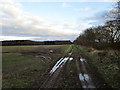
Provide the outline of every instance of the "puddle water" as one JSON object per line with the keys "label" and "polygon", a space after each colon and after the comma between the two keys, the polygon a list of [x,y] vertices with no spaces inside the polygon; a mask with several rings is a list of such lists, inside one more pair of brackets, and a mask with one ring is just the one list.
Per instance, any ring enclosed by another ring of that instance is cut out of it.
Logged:
{"label": "puddle water", "polygon": [[74,59],[72,57],[68,59],[70,60],[70,61]]}
{"label": "puddle water", "polygon": [[48,51],[51,53],[53,53],[53,50]]}
{"label": "puddle water", "polygon": [[51,74],[55,72],[58,68],[63,66],[69,58],[70,57],[64,57],[66,58],[62,58],[58,61],[57,62],[50,72]]}
{"label": "puddle water", "polygon": [[81,82],[83,88],[96,88],[93,84],[89,75],[87,74],[81,74],[83,73],[79,74],[79,78]]}
{"label": "puddle water", "polygon": [[80,58],[81,63],[82,62],[86,62],[86,59],[82,58]]}
{"label": "puddle water", "polygon": [[67,55],[72,55],[72,52],[71,52]]}
{"label": "puddle water", "polygon": [[[71,60],[70,61],[74,59],[71,57],[72,58],[68,57],[64,57],[66,58],[62,58],[59,60],[57,62],[54,66],[50,72],[51,74],[55,72],[58,68],[62,67],[67,61],[67,60]],[[72,52],[71,52],[67,55],[71,56],[72,54]]]}
{"label": "puddle water", "polygon": [[89,78],[88,74],[79,74],[79,79],[82,81],[86,80],[87,82],[89,79]]}

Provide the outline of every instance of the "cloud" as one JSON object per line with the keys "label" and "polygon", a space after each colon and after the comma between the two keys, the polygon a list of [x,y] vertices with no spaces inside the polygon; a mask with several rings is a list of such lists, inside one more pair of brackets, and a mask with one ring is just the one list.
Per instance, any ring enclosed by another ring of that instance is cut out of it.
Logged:
{"label": "cloud", "polygon": [[95,8],[88,7],[84,7],[86,8],[75,8],[74,11],[83,12],[89,12],[93,10]]}
{"label": "cloud", "polygon": [[0,36],[0,41],[7,40],[25,40],[35,38],[33,37],[23,37],[11,36],[2,36],[4,35]]}
{"label": "cloud", "polygon": [[70,4],[69,4],[65,2],[63,2],[61,6],[64,8],[66,8],[70,7]]}
{"label": "cloud", "polygon": [[115,2],[119,0],[117,0],[19,0],[22,2]]}
{"label": "cloud", "polygon": [[[27,12],[21,9],[23,8],[22,4],[17,2],[13,0],[10,0],[10,3],[9,1],[7,2],[3,1],[2,3],[2,7],[1,5],[0,9],[3,11],[1,15],[0,16],[1,17],[0,20],[0,27],[2,27],[2,34],[3,36],[7,36],[7,38],[5,37],[1,38],[4,40],[4,38],[7,39],[10,37],[10,39],[12,39],[11,37],[19,37],[16,39],[23,39],[25,37],[29,37],[24,39],[26,39],[30,38],[31,40],[31,37],[35,39],[35,38],[38,39],[43,39],[45,40],[52,39],[50,40],[55,39],[73,39],[73,35],[75,36],[80,32],[76,31],[73,31],[73,28],[69,28],[63,29],[62,27],[64,26],[62,22],[60,27],[60,25],[56,25],[56,26],[52,23],[56,23],[54,22],[49,22],[43,18],[38,16],[30,16],[29,12]],[[63,6],[64,7],[68,7],[69,5],[64,3]]]}
{"label": "cloud", "polygon": [[107,16],[106,16],[109,11],[105,10],[104,11],[100,11],[90,16],[83,16],[78,19],[78,23],[80,23],[83,28],[86,26],[88,28],[93,26],[104,25],[107,20],[109,20]]}
{"label": "cloud", "polygon": [[96,25],[103,25],[105,23],[106,19],[106,12],[108,11],[102,11],[100,12],[99,12],[90,17],[86,18],[89,24]]}

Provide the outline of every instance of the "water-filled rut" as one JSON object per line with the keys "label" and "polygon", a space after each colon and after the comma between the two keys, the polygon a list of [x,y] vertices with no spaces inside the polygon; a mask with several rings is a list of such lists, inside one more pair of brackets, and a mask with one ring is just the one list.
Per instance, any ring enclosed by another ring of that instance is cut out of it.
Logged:
{"label": "water-filled rut", "polygon": [[64,67],[66,63],[70,60],[70,61],[74,59],[71,57],[72,54],[72,50],[69,54],[68,52],[68,56],[67,54],[66,56],[59,59],[52,68],[49,73],[50,75],[49,76],[44,82],[41,87],[42,88],[53,88],[54,87],[56,82]]}
{"label": "water-filled rut", "polygon": [[81,83],[83,89],[84,88],[96,88],[96,87],[93,82],[91,77],[86,68],[85,62],[86,64],[87,60],[83,58],[80,58],[81,68],[81,73],[79,73],[79,79]]}

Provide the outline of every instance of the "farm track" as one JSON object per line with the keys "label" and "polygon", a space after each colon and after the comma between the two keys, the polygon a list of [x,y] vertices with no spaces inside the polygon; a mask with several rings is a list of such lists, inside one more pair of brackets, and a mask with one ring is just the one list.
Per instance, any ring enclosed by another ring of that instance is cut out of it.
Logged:
{"label": "farm track", "polygon": [[104,88],[108,88],[107,84],[104,81],[95,71],[94,68],[91,67],[89,61],[90,60],[85,59],[81,53],[79,50],[79,52],[76,58],[75,56],[74,58],[73,54],[73,50],[72,48],[71,52],[70,52],[64,57],[63,57],[60,59],[55,63],[53,68],[49,71],[48,72],[47,77],[45,78],[40,86],[40,88],[57,88],[59,87],[59,83],[60,84],[63,82],[61,78],[62,78],[63,73],[65,69],[65,68],[69,68],[69,64],[71,63],[69,63],[72,59],[75,62],[76,70],[77,73],[75,77],[77,77],[79,82],[77,82],[79,86],[79,88],[87,90],[90,89]]}
{"label": "farm track", "polygon": [[81,83],[82,88],[86,90],[90,89],[105,88],[109,88],[111,87],[107,85],[104,80],[96,70],[95,68],[94,70],[94,66],[93,68],[89,60],[85,58],[85,57],[80,51],[80,49],[78,55],[78,56],[76,60],[75,59],[76,62],[77,70],[79,78],[79,79]]}
{"label": "farm track", "polygon": [[45,81],[43,83],[40,88],[53,88],[57,86],[55,86],[56,82],[61,74],[64,68],[68,61],[72,59],[71,56],[72,52],[72,50],[69,54],[64,57],[63,57],[58,61],[57,62],[49,73],[49,75]]}

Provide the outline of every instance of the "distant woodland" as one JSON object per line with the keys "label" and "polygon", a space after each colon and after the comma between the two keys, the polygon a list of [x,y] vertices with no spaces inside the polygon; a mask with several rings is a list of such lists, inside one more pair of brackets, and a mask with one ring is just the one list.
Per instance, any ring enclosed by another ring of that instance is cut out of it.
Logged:
{"label": "distant woodland", "polygon": [[9,41],[2,41],[2,46],[9,46],[22,45],[59,45],[68,44],[72,44],[72,42],[68,40],[69,41],[38,41],[24,40],[11,40]]}

